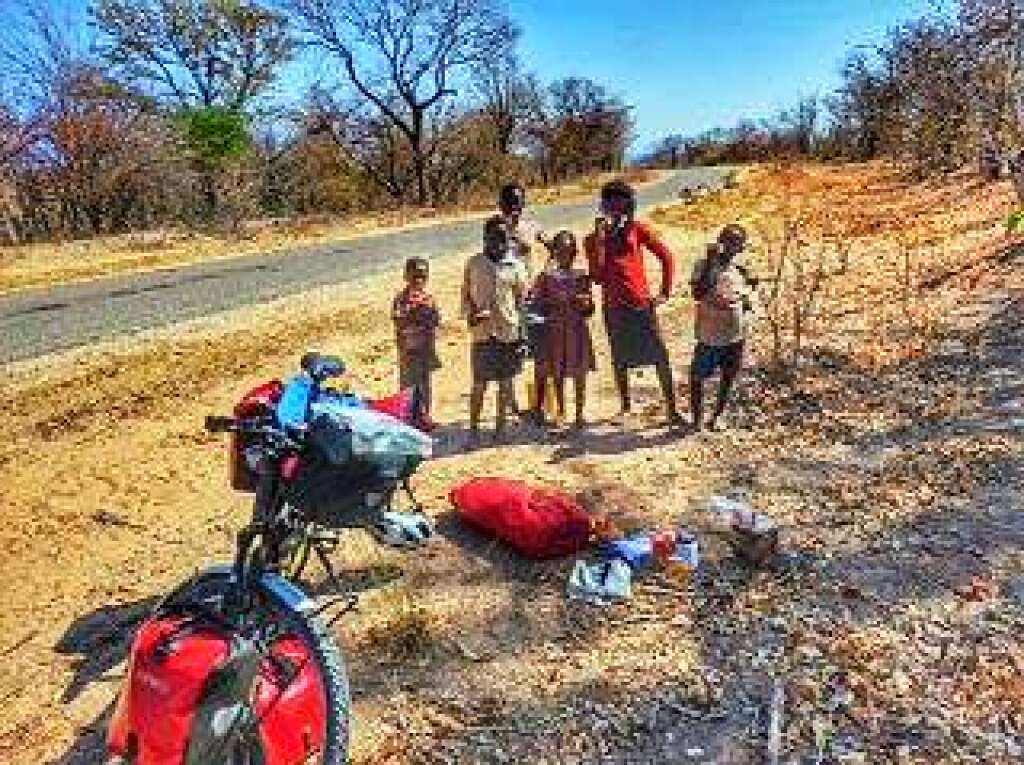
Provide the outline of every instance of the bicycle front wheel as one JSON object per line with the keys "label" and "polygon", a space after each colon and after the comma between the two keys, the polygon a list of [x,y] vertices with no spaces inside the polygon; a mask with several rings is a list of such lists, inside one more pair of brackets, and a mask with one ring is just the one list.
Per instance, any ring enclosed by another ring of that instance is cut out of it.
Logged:
{"label": "bicycle front wheel", "polygon": [[[185,762],[206,765],[262,765],[269,763],[343,765],[348,762],[350,702],[347,676],[341,650],[309,600],[298,587],[279,576],[267,573],[241,593],[229,568],[203,572],[166,599],[153,618],[184,617],[188,635],[197,630],[219,633],[231,647],[230,659],[216,670],[196,710],[187,743]],[[136,765],[146,765],[143,746],[137,746]],[[126,690],[146,684],[129,680]],[[136,731],[136,737],[145,737],[145,731]]]}

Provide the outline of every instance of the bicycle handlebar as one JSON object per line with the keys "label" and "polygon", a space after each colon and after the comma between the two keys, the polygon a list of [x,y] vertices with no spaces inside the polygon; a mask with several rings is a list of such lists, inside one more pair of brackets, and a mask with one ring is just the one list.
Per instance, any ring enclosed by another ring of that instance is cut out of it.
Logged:
{"label": "bicycle handlebar", "polygon": [[205,429],[212,433],[238,433],[261,436],[281,449],[297,451],[302,447],[302,441],[301,434],[295,435],[268,421],[264,418],[257,418],[249,419],[219,416],[206,416],[205,421]]}
{"label": "bicycle handlebar", "polygon": [[214,416],[210,415],[205,418],[204,426],[207,431],[213,433],[222,433],[235,432],[239,430],[238,425],[239,421],[232,417]]}

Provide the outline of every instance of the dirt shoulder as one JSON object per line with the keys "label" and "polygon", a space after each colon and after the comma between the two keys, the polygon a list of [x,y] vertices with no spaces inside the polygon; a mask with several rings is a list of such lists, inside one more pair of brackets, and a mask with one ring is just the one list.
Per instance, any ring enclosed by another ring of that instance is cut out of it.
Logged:
{"label": "dirt shoulder", "polygon": [[[759,169],[742,188],[658,213],[655,222],[680,254],[697,254],[706,233],[739,217],[761,236],[753,261],[767,271],[777,218],[799,216],[810,242],[841,236],[850,257],[843,279],[828,279],[806,331],[804,367],[784,379],[759,365],[750,370],[731,432],[679,439],[662,428],[653,374],[638,378],[642,412],[623,428],[603,422],[616,409],[599,321],[593,326],[601,355],[587,411],[594,425],[583,437],[520,431],[512,443],[465,453],[466,339],[456,313],[460,257],[436,261],[432,279],[445,316],[437,387],[440,455],[422,468],[415,485],[439,523],[440,539],[426,552],[407,556],[380,548],[359,531],[348,532],[335,561],[349,582],[367,588],[361,613],[339,626],[355,693],[355,763],[628,762],[761,762],[773,680],[782,679],[787,692],[784,753],[857,762],[1002,762],[1023,742],[1020,629],[1024,621],[1024,536],[1019,511],[1021,364],[1017,336],[1024,284],[1014,245],[998,232],[1011,195],[963,176],[934,187],[902,183],[887,167]],[[195,568],[225,557],[249,506],[227,489],[223,445],[199,431],[203,415],[225,410],[246,387],[291,369],[301,349],[337,351],[350,362],[352,388],[372,395],[393,389],[393,349],[386,313],[393,280],[374,277],[352,287],[325,289],[120,343],[4,368],[0,424],[8,436],[0,450],[6,476],[0,546],[5,552],[4,610],[0,618],[0,760],[13,763],[94,763],[131,631],[154,597]],[[752,571],[735,560],[725,544],[703,533],[704,567],[685,589],[654,574],[641,579],[630,605],[600,610],[569,603],[562,594],[572,561],[529,564],[460,528],[447,511],[447,490],[464,477],[496,473],[584,491],[626,525],[688,524],[700,529],[698,508],[711,493],[739,492],[785,524],[788,556],[775,571]],[[689,362],[691,305],[681,294],[666,307],[663,322],[680,381]],[[914,243],[913,301],[904,302],[906,252],[894,240]],[[770,360],[773,338],[762,322],[753,343],[757,359]]]}
{"label": "dirt shoulder", "polygon": [[[412,209],[342,218],[324,216],[249,222],[238,235],[222,236],[183,230],[162,230],[57,244],[29,245],[0,249],[0,295],[28,288],[66,284],[119,275],[179,267],[207,261],[333,244],[369,235],[394,232],[479,217],[492,208],[483,207],[462,211],[426,210]],[[607,174],[562,185],[531,190],[531,204],[538,206],[579,201],[592,197],[600,184],[614,176]],[[656,171],[635,171],[632,177],[639,184],[651,184],[663,179],[666,174]]]}

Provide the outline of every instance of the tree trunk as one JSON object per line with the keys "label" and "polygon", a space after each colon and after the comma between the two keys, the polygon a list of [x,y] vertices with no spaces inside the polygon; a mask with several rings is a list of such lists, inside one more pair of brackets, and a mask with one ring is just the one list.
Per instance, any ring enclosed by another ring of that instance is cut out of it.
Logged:
{"label": "tree trunk", "polygon": [[424,207],[430,203],[427,178],[427,158],[423,153],[424,129],[424,109],[414,109],[412,116],[412,128],[409,138],[416,184],[417,204]]}
{"label": "tree trunk", "polygon": [[203,202],[203,208],[201,214],[204,221],[208,223],[213,223],[216,219],[218,209],[217,186],[216,170],[209,166],[204,166],[200,171],[201,194]]}

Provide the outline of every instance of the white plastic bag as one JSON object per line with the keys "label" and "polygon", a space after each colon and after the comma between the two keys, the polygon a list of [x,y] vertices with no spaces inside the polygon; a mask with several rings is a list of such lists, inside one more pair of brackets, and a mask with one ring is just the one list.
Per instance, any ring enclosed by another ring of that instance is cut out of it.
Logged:
{"label": "white plastic bag", "polygon": [[588,564],[582,560],[577,561],[567,586],[567,593],[570,598],[582,600],[596,604],[604,604],[608,601],[622,601],[631,599],[631,586],[632,570],[626,561],[617,558],[595,564]]}
{"label": "white plastic bag", "polygon": [[349,456],[365,460],[377,466],[386,474],[390,473],[399,474],[410,458],[421,459],[430,458],[432,451],[432,438],[388,415],[368,409],[339,405],[331,401],[315,402],[311,406],[311,420],[316,428],[321,447],[333,462],[343,463]]}

